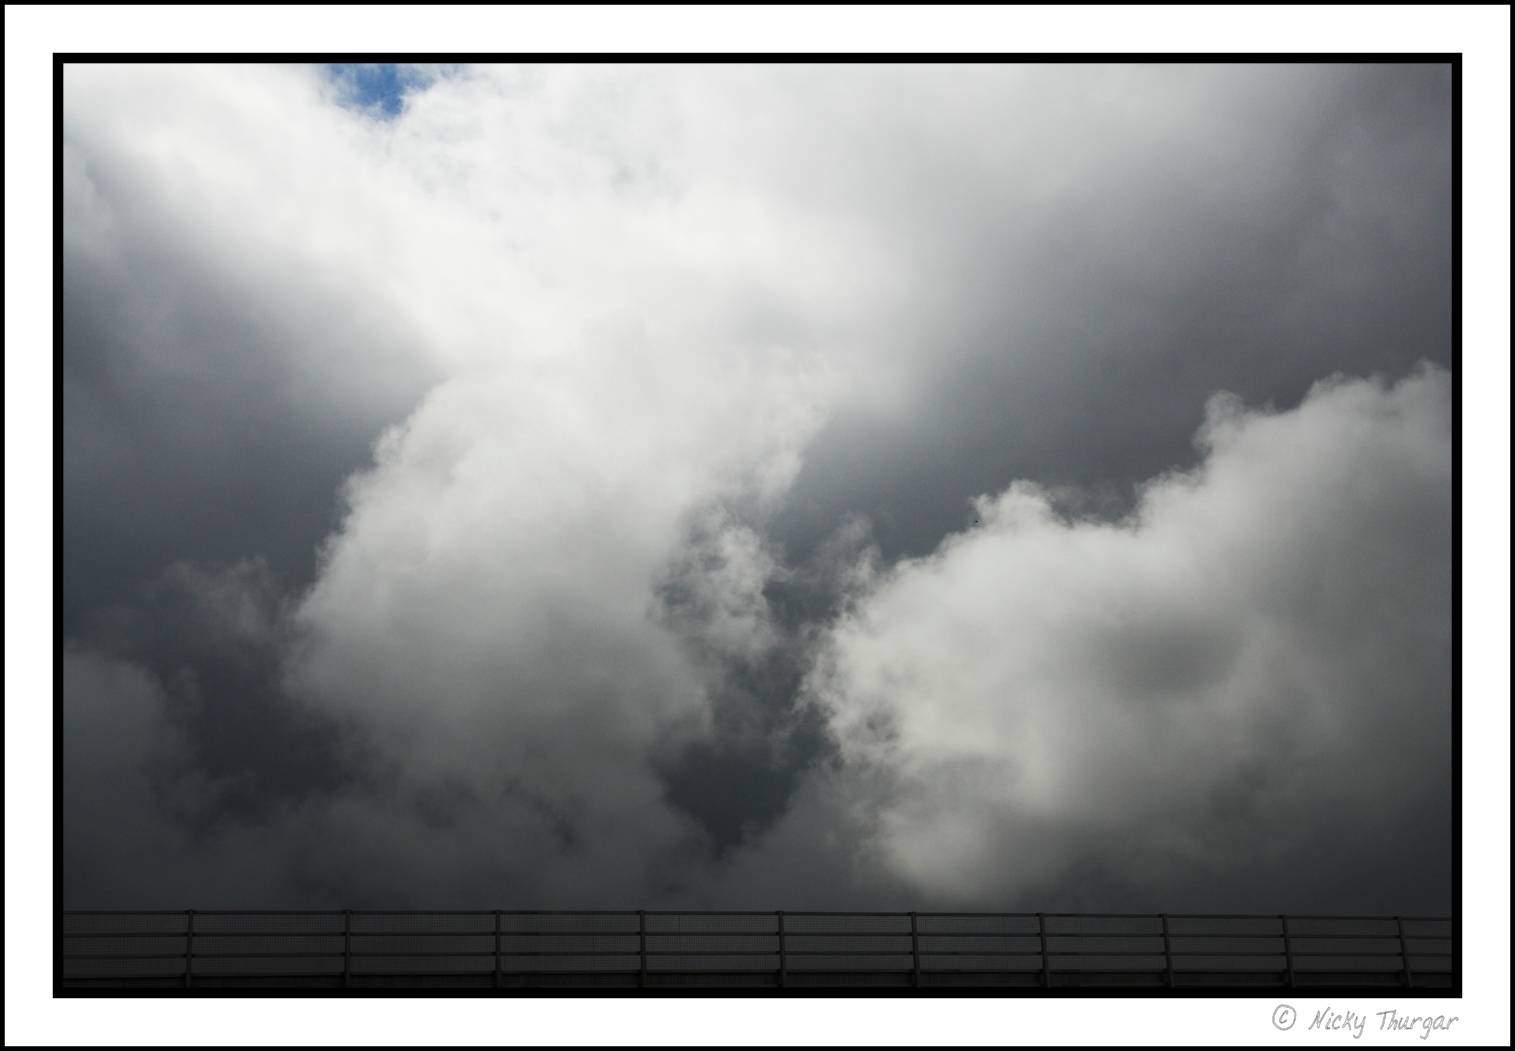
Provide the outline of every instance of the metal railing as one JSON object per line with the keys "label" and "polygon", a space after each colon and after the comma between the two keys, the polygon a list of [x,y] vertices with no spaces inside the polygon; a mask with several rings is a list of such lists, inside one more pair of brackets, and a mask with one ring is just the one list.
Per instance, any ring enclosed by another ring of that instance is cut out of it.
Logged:
{"label": "metal railing", "polygon": [[1377,987],[1427,991],[1454,989],[1453,925],[1446,917],[817,912],[533,911],[181,911],[64,912],[58,938],[64,987],[331,987],[335,988],[748,987],[1056,988],[1063,987],[1202,989]]}

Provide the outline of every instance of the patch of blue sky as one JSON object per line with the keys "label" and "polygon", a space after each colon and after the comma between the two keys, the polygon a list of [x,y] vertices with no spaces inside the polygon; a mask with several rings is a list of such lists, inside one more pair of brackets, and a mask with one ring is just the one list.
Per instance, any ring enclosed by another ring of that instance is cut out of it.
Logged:
{"label": "patch of blue sky", "polygon": [[454,71],[451,67],[424,66],[387,63],[333,63],[322,66],[323,73],[339,88],[339,99],[343,105],[385,120],[392,119],[403,110],[406,95],[423,88],[437,79]]}

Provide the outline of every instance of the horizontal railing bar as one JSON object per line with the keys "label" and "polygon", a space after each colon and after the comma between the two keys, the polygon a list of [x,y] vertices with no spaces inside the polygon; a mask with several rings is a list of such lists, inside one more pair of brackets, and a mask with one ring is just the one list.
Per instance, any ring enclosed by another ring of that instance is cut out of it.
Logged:
{"label": "horizontal railing bar", "polygon": [[[261,958],[330,958],[340,961],[343,957],[342,951],[315,951],[311,950],[212,952],[197,951],[193,954],[195,960],[214,958],[246,959]],[[183,959],[184,953],[166,954],[65,954],[64,959],[108,959],[117,960],[160,959]],[[442,955],[475,955],[470,953],[451,953]],[[428,955],[424,953],[406,953],[397,955]]]}
{"label": "horizontal railing bar", "polygon": [[[342,910],[195,910],[197,916],[210,915],[258,915],[342,916]],[[185,910],[64,910],[63,916],[185,916]]]}
{"label": "horizontal railing bar", "polygon": [[[572,930],[526,931],[503,929],[499,933],[502,938],[523,937],[639,937],[639,931],[635,929],[617,931],[576,929]],[[647,930],[647,937],[681,937],[690,936],[713,937],[777,937],[777,931],[667,931]],[[486,936],[493,937],[493,929],[486,931],[415,932],[407,931],[378,931],[352,932],[353,937],[403,937],[408,936],[427,937],[448,936],[457,937]]]}
{"label": "horizontal railing bar", "polygon": [[[313,978],[328,978],[340,983],[342,971],[219,972],[212,974],[195,974],[196,982],[222,980]],[[352,977],[393,979],[487,977],[494,973],[493,969],[471,970],[384,972],[354,972]],[[500,974],[516,977],[572,977],[606,975],[634,975],[639,973],[636,968],[604,968],[584,971],[558,971],[502,970]],[[88,975],[66,976],[66,982],[141,982],[181,978],[181,974],[164,973],[147,975]],[[714,972],[697,969],[671,969],[648,972],[654,976],[719,975],[727,977],[772,975],[772,969],[733,970]],[[922,971],[928,975],[1029,976],[1037,973],[1031,970],[933,969]],[[850,969],[836,972],[814,971],[794,972],[800,975],[909,975],[908,969],[868,970]],[[1181,976],[1189,977],[1213,974],[1235,977],[1275,976],[1285,981],[1283,970],[1201,972],[1179,972]],[[1149,971],[1121,970],[1107,973],[1126,975],[1160,976],[1164,973],[1161,969]],[[1329,977],[1376,977],[1385,972],[1340,972]],[[1073,973],[1085,977],[1108,972],[1086,971]],[[1442,976],[1448,972],[1431,972]]]}
{"label": "horizontal railing bar", "polygon": [[[772,917],[776,916],[776,910],[641,910],[648,916],[705,916],[710,915],[733,916],[759,916]],[[632,911],[632,916],[637,913]]]}
{"label": "horizontal railing bar", "polygon": [[[1391,921],[1398,919],[1409,921],[1431,921],[1450,922],[1451,918],[1446,916],[1420,916],[1362,915],[1302,914],[1289,913],[1286,917],[1291,920],[1338,920],[1361,921]],[[1278,920],[1278,915],[1237,913],[1231,914],[1198,914],[1168,913],[1169,919],[1213,919]],[[1068,915],[1096,915],[1094,914],[1064,914]]]}
{"label": "horizontal railing bar", "polygon": [[[372,937],[494,937],[495,931],[491,928],[487,930],[469,931],[351,931],[352,938]],[[589,930],[516,931],[501,928],[500,937],[539,936],[556,936],[637,937],[638,931],[634,929],[622,931]],[[734,932],[726,931],[718,934],[744,936],[749,934],[761,937],[766,932]],[[685,932],[672,932],[680,935]],[[663,932],[647,932],[651,934]]]}
{"label": "horizontal railing bar", "polygon": [[[294,979],[328,979],[335,985],[341,985],[342,971],[223,972],[195,975],[197,984],[210,985],[224,981],[263,980],[268,983]],[[393,982],[445,979],[487,979],[495,973],[492,969],[418,972],[354,972],[353,979],[376,978],[385,980],[384,988]],[[640,972],[635,968],[605,968],[585,971],[548,971],[504,970],[499,973],[504,977],[530,979],[544,978],[561,980],[587,977],[634,976]],[[138,983],[171,981],[182,978],[182,974],[165,974],[151,975],[88,975],[66,976],[64,982],[71,985],[106,985],[119,988]],[[717,975],[724,978],[752,977],[765,978],[773,976],[772,969],[711,971],[696,969],[671,969],[649,972],[653,976],[706,977]],[[929,969],[922,973],[934,976],[1002,976],[1023,978],[1037,974],[1033,970]],[[1285,971],[1259,971],[1179,972],[1186,979],[1220,974],[1227,978],[1272,978],[1281,984],[1287,981]],[[799,975],[837,976],[909,976],[907,969],[873,970],[849,969],[845,971],[794,972]],[[1326,974],[1315,972],[1317,976],[1345,980],[1345,984],[1371,989],[1376,986],[1370,981],[1356,982],[1351,979],[1378,977],[1387,972],[1345,972]],[[1129,976],[1161,977],[1163,970],[1137,971],[1124,970],[1105,972],[1092,970],[1074,973],[1086,979],[1108,973]],[[1448,972],[1430,972],[1444,978]]]}
{"label": "horizontal railing bar", "polygon": [[138,916],[170,916],[183,917],[186,913],[182,910],[64,910],[63,916],[87,916],[104,915],[117,916],[121,915]]}
{"label": "horizontal railing bar", "polygon": [[[416,910],[351,910],[354,916],[478,915],[491,916],[497,911],[503,916],[637,915],[637,910],[504,910],[482,909],[420,909]],[[1289,914],[1291,920],[1403,921],[1410,922],[1450,922],[1451,918],[1444,916],[1412,916]],[[343,910],[270,910],[197,910],[197,916],[321,915],[341,917]],[[775,911],[745,910],[643,910],[647,916],[704,916],[708,915],[773,916]],[[183,910],[65,910],[63,916],[184,916]],[[917,912],[919,917],[974,918],[1015,918],[1035,920],[1037,913],[967,912]],[[1170,919],[1278,920],[1277,914],[1168,913]],[[907,917],[909,912],[785,911],[786,916],[885,917]],[[1159,919],[1158,913],[1041,913],[1047,918],[1080,918]]]}
{"label": "horizontal railing bar", "polygon": [[[337,962],[345,957],[340,953],[292,952],[240,952],[236,953],[196,953],[196,959],[263,959],[270,958],[331,959]],[[777,949],[770,951],[731,951],[715,953],[688,951],[648,951],[647,956],[725,958],[778,956]],[[380,960],[398,958],[491,957],[494,953],[474,952],[418,952],[354,955],[353,959]],[[567,958],[612,959],[618,956],[633,957],[638,953],[523,952],[503,954],[502,959],[521,958]],[[182,959],[182,954],[151,954],[129,955],[87,954],[66,956],[67,960],[133,960]],[[829,956],[874,957],[909,956],[908,950],[896,953],[838,951],[790,952],[791,956],[825,957]],[[1022,956],[1039,956],[1039,953],[922,953],[923,957],[958,955],[965,956],[996,956],[1010,958]],[[1144,956],[1153,954],[1139,953],[1106,953],[1097,956]]]}
{"label": "horizontal railing bar", "polygon": [[[1083,919],[1140,919],[1156,921],[1160,919],[1160,915],[1148,913],[1064,913],[1048,912],[1039,914],[1048,919],[1066,919],[1070,918]],[[1178,914],[1168,914],[1171,918]],[[1275,918],[1259,916],[1258,918]]]}
{"label": "horizontal railing bar", "polygon": [[[787,939],[798,937],[883,937],[910,938],[909,930],[892,931],[799,931],[786,927],[784,934]],[[777,937],[778,933],[776,929],[771,931],[665,931],[648,929],[647,933],[648,937]],[[790,914],[786,913],[786,922]]]}
{"label": "horizontal railing bar", "polygon": [[[784,914],[786,918],[794,916],[864,917],[885,917],[901,919],[908,919],[909,912],[871,911],[855,911],[796,910],[792,911],[785,909]],[[664,915],[701,915],[699,911],[679,913],[664,913]],[[758,915],[773,915],[776,913],[769,912]],[[932,915],[924,912],[917,915]]]}
{"label": "horizontal railing bar", "polygon": [[[1347,957],[1400,960],[1403,955],[1399,952],[1343,951],[1301,951],[1296,948],[1292,954],[1296,957]],[[1450,953],[1426,952],[1411,952],[1410,956],[1453,955]]]}
{"label": "horizontal railing bar", "polygon": [[1397,942],[1399,937],[1397,933],[1383,934],[1322,933],[1312,933],[1310,934],[1291,934],[1291,941],[1295,943],[1325,940],[1392,940]]}
{"label": "horizontal railing bar", "polygon": [[[315,959],[326,957],[335,960],[343,959],[341,951],[290,950],[282,951],[247,951],[232,953],[194,953],[196,960]],[[352,953],[351,960],[383,960],[395,957],[494,956],[493,950],[394,950],[387,953]],[[636,950],[522,950],[501,952],[500,957],[603,957],[636,956]],[[183,953],[64,953],[64,960],[183,960]],[[766,950],[648,950],[646,956],[778,956],[777,947]],[[1040,950],[922,950],[921,957],[967,956],[1040,957]],[[909,950],[788,950],[788,956],[909,956]],[[1068,959],[1093,959],[1110,956],[1162,956],[1162,950],[1109,950],[1096,953],[1051,953],[1050,956]],[[1240,950],[1216,950],[1211,953],[1170,953],[1175,957],[1282,957],[1283,953],[1250,953]],[[1400,960],[1399,953],[1295,953],[1295,956],[1333,957],[1354,957],[1367,960]],[[1425,957],[1452,957],[1454,953],[1410,953],[1410,960]]]}
{"label": "horizontal railing bar", "polygon": [[502,910],[484,909],[462,910],[423,909],[419,910],[353,910],[353,916],[403,916],[426,915],[480,915],[492,917],[497,910],[501,916],[579,916],[584,915],[607,916],[637,916],[637,910],[606,910],[602,909],[562,910]]}
{"label": "horizontal railing bar", "polygon": [[[219,978],[334,978],[341,981],[342,971],[219,971],[214,974],[195,974],[195,981]],[[375,971],[353,972],[354,978],[432,978],[487,977],[495,972],[491,968],[450,971]],[[507,969],[500,974],[517,975],[541,975],[545,977],[571,977],[602,974],[638,974],[638,968],[595,968],[588,971],[528,971]],[[91,974],[67,975],[65,981],[147,981],[182,977],[181,974]],[[772,968],[731,969],[727,971],[706,971],[696,968],[674,968],[667,971],[650,971],[654,975],[772,975]],[[922,974],[1025,975],[1035,975],[1031,968],[1006,971],[982,968],[929,968]],[[1224,974],[1228,977],[1253,977],[1257,975],[1283,975],[1283,969],[1260,968],[1255,971],[1179,971],[1180,975]],[[909,974],[908,969],[896,968],[873,971],[849,967],[846,971],[799,971],[794,974],[834,975],[839,974]],[[1311,971],[1315,978],[1357,974],[1380,975],[1384,972],[1330,971]],[[1165,971],[1131,971],[1124,969],[1111,974],[1160,975]],[[1101,974],[1101,971],[1066,971],[1059,974],[1087,975]],[[1431,973],[1445,976],[1445,971]]]}
{"label": "horizontal railing bar", "polygon": [[183,938],[187,936],[187,932],[182,930],[174,932],[119,932],[115,931],[95,932],[61,932],[61,938],[109,938],[113,937],[170,938]]}
{"label": "horizontal railing bar", "polygon": [[[1032,950],[934,950],[922,948],[919,954],[922,958],[959,955],[968,956],[1041,957],[1040,949]],[[877,955],[901,955],[908,954],[909,950],[888,951],[878,950],[790,950],[788,955],[858,955],[862,956]]]}
{"label": "horizontal railing bar", "polygon": [[[327,958],[337,961],[343,958],[342,952],[290,951],[195,952],[195,959]],[[398,950],[393,952],[352,954],[352,959],[379,960],[397,958],[494,957],[493,951]],[[663,957],[690,956],[713,958],[770,957],[778,955],[778,949],[768,950],[648,950],[646,955]],[[637,956],[637,952],[553,950],[504,952],[501,958],[606,958]],[[908,956],[908,950],[890,951],[867,950],[789,950],[789,957],[825,957],[829,956],[876,957]],[[183,959],[183,953],[64,954],[64,960],[134,960]],[[921,952],[923,958],[957,956],[1019,958],[1040,956],[1039,951],[985,951],[941,950]],[[1160,957],[1161,951],[1112,950],[1092,953],[1053,953],[1054,958],[1085,960],[1110,957]],[[1175,957],[1202,958],[1283,956],[1235,951],[1171,953]],[[1455,954],[1448,952],[1412,953],[1412,958],[1450,958]],[[1363,959],[1398,959],[1398,955],[1368,956]],[[1333,953],[1316,956],[1352,957],[1361,954]]]}
{"label": "horizontal railing bar", "polygon": [[[339,969],[334,971],[225,972],[208,975],[200,973],[193,975],[198,987],[207,980],[234,979],[257,979],[330,978],[340,984],[342,973]],[[182,979],[182,972],[174,974],[136,975],[85,975],[64,977],[66,983],[91,982],[142,982],[166,979]],[[474,972],[432,972],[450,975],[467,975]],[[414,977],[411,975],[389,975],[384,977]]]}
{"label": "horizontal railing bar", "polygon": [[[780,950],[776,947],[769,950],[716,950],[682,949],[646,950],[646,956],[691,956],[712,958],[721,957],[778,956]],[[609,957],[638,955],[638,950],[589,952],[569,950],[543,950],[539,951],[504,951],[502,958],[521,957]],[[801,956],[910,956],[910,949],[890,950],[798,950],[788,949],[785,954],[790,957]],[[375,953],[363,954],[362,958],[371,959],[390,956],[443,955],[473,955],[466,953],[411,953],[402,951],[382,954]],[[960,952],[955,955],[971,955],[1040,956],[1039,952],[1017,953],[980,953]],[[922,952],[921,956],[950,954]]]}
{"label": "horizontal railing bar", "polygon": [[[200,929],[193,935],[198,941],[208,938],[301,937],[343,937],[343,931],[207,931]],[[492,928],[475,931],[408,930],[352,931],[351,938],[400,937],[493,937]],[[636,930],[617,931],[575,929],[547,931],[501,931],[501,937],[637,937]],[[648,937],[777,937],[777,931],[738,931],[726,930],[666,931],[648,930]],[[85,932],[62,932],[60,936],[67,939],[96,938],[185,938],[188,932],[89,931]],[[790,937],[909,937],[907,931],[786,931]],[[1036,932],[942,932],[920,931],[922,938],[1037,938]],[[1321,940],[1398,940],[1398,934],[1313,934],[1292,936],[1291,942],[1297,944]],[[1160,932],[1142,933],[1047,932],[1048,938],[1161,938]],[[1282,934],[1249,932],[1230,934],[1171,934],[1172,941],[1197,938],[1279,940]],[[1408,940],[1433,940],[1445,936],[1407,935]],[[1397,949],[1388,955],[1400,955]]]}

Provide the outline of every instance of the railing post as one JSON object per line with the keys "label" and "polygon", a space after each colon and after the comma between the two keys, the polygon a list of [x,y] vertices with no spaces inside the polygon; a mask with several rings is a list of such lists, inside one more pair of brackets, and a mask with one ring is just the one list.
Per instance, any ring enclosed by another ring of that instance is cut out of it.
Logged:
{"label": "railing post", "polygon": [[1045,916],[1040,912],[1036,914],[1041,960],[1040,981],[1043,988],[1050,987],[1050,975],[1045,923]]}
{"label": "railing post", "polygon": [[921,972],[918,936],[917,914],[913,909],[910,913],[910,928],[912,948],[912,986],[918,988],[920,984]]}
{"label": "railing post", "polygon": [[185,972],[184,977],[184,986],[189,989],[192,985],[194,925],[194,909],[186,910]]}
{"label": "railing post", "polygon": [[1406,988],[1413,988],[1413,977],[1402,917],[1396,916],[1395,921],[1402,958],[1404,982]]}
{"label": "railing post", "polygon": [[343,979],[343,987],[348,988],[350,984],[351,964],[351,909],[343,909],[344,927]]}
{"label": "railing post", "polygon": [[1280,914],[1279,919],[1281,924],[1287,972],[1287,978],[1288,986],[1291,990],[1296,988],[1295,970],[1290,928],[1287,915]]}
{"label": "railing post", "polygon": [[1160,914],[1165,962],[1165,986],[1171,990],[1174,986],[1174,975],[1169,926],[1167,914]]}
{"label": "railing post", "polygon": [[501,929],[501,911],[497,909],[494,912],[494,956],[492,982],[494,988],[499,989],[501,985],[502,960],[501,955],[502,944]]}
{"label": "railing post", "polygon": [[787,984],[787,960],[784,912],[780,910],[776,912],[779,959],[778,982],[779,988],[785,988]]}
{"label": "railing post", "polygon": [[644,910],[638,910],[639,928],[639,962],[638,987],[646,987],[647,971],[646,925]]}

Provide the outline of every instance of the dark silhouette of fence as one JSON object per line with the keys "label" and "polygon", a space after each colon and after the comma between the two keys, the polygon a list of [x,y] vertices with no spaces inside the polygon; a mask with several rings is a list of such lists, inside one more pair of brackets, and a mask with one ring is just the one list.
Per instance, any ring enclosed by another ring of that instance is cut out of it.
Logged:
{"label": "dark silhouette of fence", "polygon": [[1452,926],[1448,918],[1085,914],[513,911],[115,912],[64,912],[59,937],[64,988],[478,988],[499,990],[557,988],[865,988],[1141,989],[1368,989],[1449,990],[1454,988]]}

